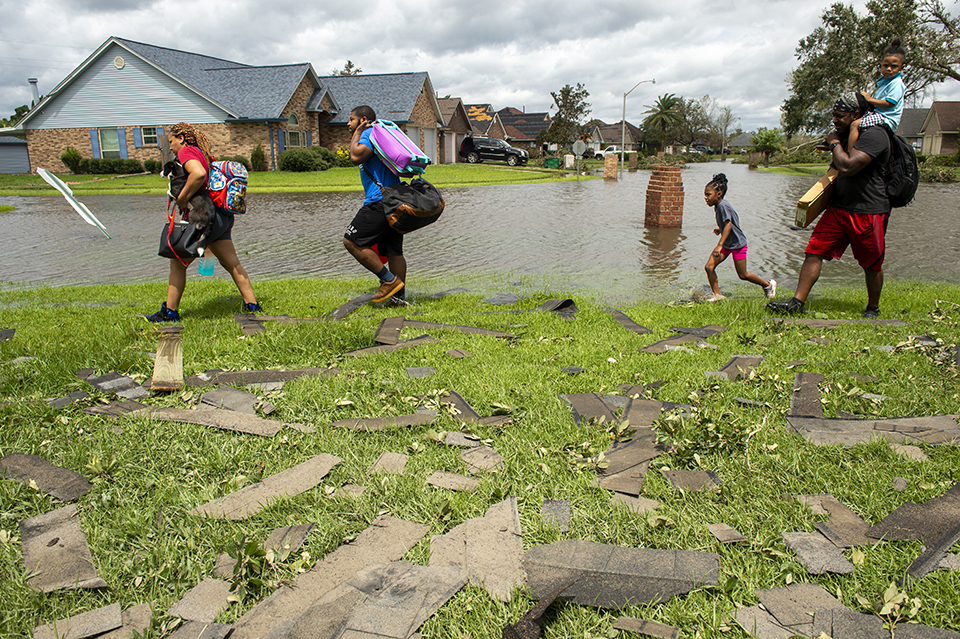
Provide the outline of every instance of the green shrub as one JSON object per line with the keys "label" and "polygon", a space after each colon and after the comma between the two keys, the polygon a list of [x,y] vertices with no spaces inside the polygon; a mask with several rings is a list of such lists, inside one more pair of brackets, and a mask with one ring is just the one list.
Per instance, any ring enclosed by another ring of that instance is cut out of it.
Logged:
{"label": "green shrub", "polygon": [[148,171],[153,174],[159,174],[162,169],[162,164],[159,160],[147,159],[143,163],[144,170]]}
{"label": "green shrub", "polygon": [[224,161],[232,161],[237,162],[241,164],[249,171],[251,170],[251,161],[242,155],[237,155],[235,156],[225,156],[217,159]]}
{"label": "green shrub", "polygon": [[306,172],[322,170],[318,168],[322,161],[319,155],[307,149],[299,148],[290,148],[281,153],[278,159],[278,167],[281,171],[300,172]]}
{"label": "green shrub", "polygon": [[924,163],[919,165],[920,179],[923,182],[935,182],[946,183],[958,181],[956,170],[952,167],[948,166],[941,166],[934,162],[929,161],[936,156],[930,156]]}
{"label": "green shrub", "polygon": [[131,159],[91,158],[82,158],[78,164],[79,173],[90,174],[127,174],[140,173],[144,172],[144,168],[140,161]]}
{"label": "green shrub", "polygon": [[343,168],[349,168],[354,166],[350,158],[350,154],[348,149],[344,146],[340,146],[336,152],[337,162],[337,166]]}
{"label": "green shrub", "polygon": [[79,167],[82,157],[78,150],[73,147],[68,146],[64,152],[60,157],[60,160],[70,169],[73,174],[80,174],[80,167]]}
{"label": "green shrub", "polygon": [[262,143],[258,143],[251,153],[250,160],[250,168],[254,171],[266,171],[266,161],[265,154],[262,147]]}
{"label": "green shrub", "polygon": [[317,156],[318,161],[316,170],[326,170],[334,166],[338,166],[338,159],[336,153],[322,146],[313,146],[308,149]]}

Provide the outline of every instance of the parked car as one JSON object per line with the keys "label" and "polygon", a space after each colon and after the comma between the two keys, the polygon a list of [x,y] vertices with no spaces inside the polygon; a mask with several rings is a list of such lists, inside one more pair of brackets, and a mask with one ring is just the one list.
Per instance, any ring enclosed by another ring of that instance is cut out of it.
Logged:
{"label": "parked car", "polygon": [[691,147],[692,151],[707,154],[714,154],[714,150],[711,148],[704,145],[694,145]]}
{"label": "parked car", "polygon": [[505,161],[509,166],[525,165],[530,157],[527,151],[511,146],[504,140],[479,136],[471,136],[465,138],[461,144],[458,155],[469,163],[478,163],[484,161]]}
{"label": "parked car", "polygon": [[612,154],[620,155],[622,150],[619,146],[612,145],[605,148],[602,152],[596,153],[595,159],[600,160],[604,159],[604,156]]}

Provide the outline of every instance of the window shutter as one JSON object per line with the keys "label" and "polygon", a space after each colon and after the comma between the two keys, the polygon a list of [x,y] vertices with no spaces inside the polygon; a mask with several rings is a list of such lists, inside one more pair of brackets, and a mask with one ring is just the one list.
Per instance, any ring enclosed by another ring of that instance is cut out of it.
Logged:
{"label": "window shutter", "polygon": [[156,127],[158,138],[164,136],[164,131],[162,126],[158,126]]}
{"label": "window shutter", "polygon": [[278,132],[279,152],[282,154],[285,148],[285,139],[284,130],[278,128]]}
{"label": "window shutter", "polygon": [[135,148],[140,148],[143,146],[142,142],[141,127],[134,127],[133,132],[134,144]]}
{"label": "window shutter", "polygon": [[308,147],[312,146],[312,131],[308,130],[307,132],[306,130],[306,146]]}
{"label": "window shutter", "polygon": [[118,136],[119,146],[120,155],[121,159],[128,159],[127,146],[126,141],[125,128],[118,128],[117,131]]}
{"label": "window shutter", "polygon": [[99,158],[101,157],[99,144],[98,129],[90,129],[90,133],[92,152],[92,158]]}

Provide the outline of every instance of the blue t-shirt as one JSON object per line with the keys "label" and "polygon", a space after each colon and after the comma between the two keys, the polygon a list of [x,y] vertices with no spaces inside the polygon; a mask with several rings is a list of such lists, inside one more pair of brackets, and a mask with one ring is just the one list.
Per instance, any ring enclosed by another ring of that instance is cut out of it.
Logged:
{"label": "blue t-shirt", "polygon": [[[364,206],[382,200],[382,195],[379,185],[367,175],[368,170],[382,186],[388,186],[400,183],[400,179],[392,173],[374,152],[369,159],[360,166],[360,175],[365,194]],[[358,142],[368,148],[373,149],[373,145],[370,141],[370,136],[372,132],[372,126],[362,132]]]}
{"label": "blue t-shirt", "polygon": [[905,93],[905,86],[899,73],[888,80],[881,76],[876,82],[876,90],[873,97],[878,100],[885,100],[893,104],[893,107],[883,108],[875,108],[875,112],[881,116],[891,131],[896,131],[899,125],[901,119],[903,108],[903,100]]}
{"label": "blue t-shirt", "polygon": [[731,230],[722,247],[732,251],[742,248],[747,245],[747,240],[739,225],[739,219],[735,210],[727,200],[723,199],[715,207],[716,222],[722,235],[725,226],[728,221],[732,222]]}

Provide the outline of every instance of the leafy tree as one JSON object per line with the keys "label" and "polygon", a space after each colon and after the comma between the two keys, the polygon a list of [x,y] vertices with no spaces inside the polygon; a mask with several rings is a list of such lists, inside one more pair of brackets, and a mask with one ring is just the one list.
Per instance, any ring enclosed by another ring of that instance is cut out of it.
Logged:
{"label": "leafy tree", "polygon": [[0,126],[7,127],[11,127],[17,124],[29,111],[31,107],[27,105],[22,105],[15,108],[15,113],[6,119],[0,119]]}
{"label": "leafy tree", "polygon": [[[682,124],[684,103],[683,99],[670,92],[659,97],[654,105],[646,105],[648,110],[643,113],[650,114],[643,120],[646,131],[658,130],[660,132],[661,150],[665,149],[668,138],[668,130],[672,127],[676,127]],[[670,138],[671,141],[677,138]]]}
{"label": "leafy tree", "polygon": [[873,91],[874,81],[879,74],[877,66],[883,51],[893,38],[900,38],[907,53],[907,66],[903,76],[907,89],[906,99],[915,99],[922,96],[927,87],[948,78],[960,80],[960,18],[952,16],[943,6],[941,0],[871,0],[865,5],[868,13],[862,16],[851,6],[837,2],[823,12],[821,19],[822,25],[800,41],[795,53],[800,63],[787,77],[791,92],[781,107],[781,124],[788,135],[800,132],[821,132],[830,129],[832,104],[843,91],[859,90]]}
{"label": "leafy tree", "polygon": [[358,67],[356,67],[352,61],[348,59],[342,69],[335,69],[331,71],[331,75],[344,76],[351,76],[360,74],[363,70]]}
{"label": "leafy tree", "polygon": [[538,143],[555,143],[561,146],[569,145],[576,140],[588,137],[590,133],[586,120],[591,112],[591,105],[586,100],[590,95],[583,85],[579,83],[574,87],[568,84],[558,91],[550,92],[557,110],[552,120],[550,126],[542,136],[538,135]]}
{"label": "leafy tree", "polygon": [[784,139],[781,133],[778,129],[762,129],[754,135],[752,142],[756,150],[764,154],[764,164],[769,165],[769,157],[771,153],[781,150],[784,146]]}

